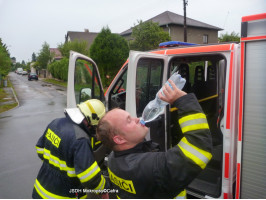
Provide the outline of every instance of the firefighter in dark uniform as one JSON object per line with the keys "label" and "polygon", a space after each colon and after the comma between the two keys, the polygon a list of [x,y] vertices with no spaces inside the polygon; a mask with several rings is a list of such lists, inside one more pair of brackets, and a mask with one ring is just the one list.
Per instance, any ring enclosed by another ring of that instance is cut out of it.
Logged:
{"label": "firefighter in dark uniform", "polygon": [[172,90],[167,84],[163,87],[164,97],[160,92],[159,97],[163,100],[178,108],[179,121],[183,134],[181,141],[166,152],[159,152],[158,145],[150,141],[145,141],[144,139],[148,131],[147,127],[141,125],[138,118],[131,117],[129,113],[120,109],[115,109],[108,112],[100,121],[97,128],[97,136],[103,143],[113,150],[108,159],[108,170],[111,183],[113,187],[119,191],[117,198],[150,198],[186,198],[186,193],[185,189],[192,180],[204,169],[211,158],[212,145],[211,136],[206,118],[194,94],[187,94],[177,88],[171,80],[168,80],[174,88]]}
{"label": "firefighter in dark uniform", "polygon": [[108,185],[97,163],[94,158],[90,139],[95,133],[95,127],[97,126],[98,122],[105,114],[105,107],[102,102],[96,99],[92,99],[77,105],[77,108],[64,109],[66,117],[53,120],[47,127],[44,133],[40,138],[36,146],[37,153],[43,163],[34,184],[32,198],[55,198],[59,199],[68,198],[86,198],[87,196],[88,189],[95,190],[100,190],[107,189]]}

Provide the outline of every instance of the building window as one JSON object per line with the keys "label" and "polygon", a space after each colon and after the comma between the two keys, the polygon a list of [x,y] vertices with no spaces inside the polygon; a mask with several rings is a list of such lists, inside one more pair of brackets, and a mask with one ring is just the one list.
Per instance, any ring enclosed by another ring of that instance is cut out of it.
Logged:
{"label": "building window", "polygon": [[203,35],[203,44],[208,44],[208,35],[204,34],[206,35]]}

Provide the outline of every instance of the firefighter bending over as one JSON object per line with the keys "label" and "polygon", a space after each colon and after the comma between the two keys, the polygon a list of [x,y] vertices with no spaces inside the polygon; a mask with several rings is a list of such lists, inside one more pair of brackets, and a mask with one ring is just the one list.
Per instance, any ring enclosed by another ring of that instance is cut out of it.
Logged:
{"label": "firefighter bending over", "polygon": [[160,92],[159,97],[163,100],[178,108],[179,122],[183,133],[183,137],[177,145],[165,152],[159,152],[157,144],[150,141],[145,141],[145,137],[148,132],[148,128],[139,124],[139,118],[131,117],[129,113],[120,109],[115,109],[108,112],[100,121],[97,128],[97,137],[107,146],[113,150],[108,159],[108,169],[110,180],[114,188],[119,190],[118,198],[150,198],[185,198],[186,194],[185,189],[192,180],[204,169],[211,158],[212,145],[211,136],[206,118],[194,94],[188,94],[178,89],[172,81],[168,80],[173,87],[173,91],[167,84],[163,87],[164,97]]}
{"label": "firefighter bending over", "polygon": [[66,198],[87,198],[86,189],[100,190],[107,189],[107,184],[96,161],[95,160],[90,143],[90,139],[95,133],[95,127],[97,126],[98,122],[105,114],[105,108],[101,101],[96,99],[92,99],[77,105],[77,108],[66,109],[65,112],[66,117],[53,120],[47,127],[44,133],[40,138],[36,146],[37,154],[43,161],[42,165],[34,185],[32,197],[35,198],[57,198],[61,199]]}

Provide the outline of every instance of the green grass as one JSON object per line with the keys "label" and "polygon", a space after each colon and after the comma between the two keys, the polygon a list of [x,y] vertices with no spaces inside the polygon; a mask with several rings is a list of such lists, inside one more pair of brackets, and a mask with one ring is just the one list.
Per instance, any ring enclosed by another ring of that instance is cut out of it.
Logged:
{"label": "green grass", "polygon": [[[18,105],[17,101],[16,103],[6,104],[0,105],[0,113],[4,112],[13,108],[17,106]],[[8,97],[8,95],[3,88],[4,87],[0,87],[0,102],[5,102],[9,100],[5,99],[3,98],[6,98]],[[13,89],[13,86],[9,79],[7,79],[7,87],[12,87]],[[13,91],[15,92],[14,88]]]}
{"label": "green grass", "polygon": [[[17,106],[19,104],[17,103],[11,103],[13,104],[8,104],[0,105],[0,113],[7,111]],[[3,88],[0,88],[0,102],[4,102],[9,101],[3,98],[9,97],[7,96],[9,95],[5,92]]]}
{"label": "green grass", "polygon": [[7,100],[4,99],[7,95],[3,88],[0,88],[0,102],[4,102]]}
{"label": "green grass", "polygon": [[66,87],[67,87],[67,82],[57,80],[53,79],[42,79],[42,81],[49,83],[50,83],[61,86]]}
{"label": "green grass", "polygon": [[0,113],[4,112],[13,108],[17,106],[19,104],[17,103],[11,103],[13,104],[0,105]]}

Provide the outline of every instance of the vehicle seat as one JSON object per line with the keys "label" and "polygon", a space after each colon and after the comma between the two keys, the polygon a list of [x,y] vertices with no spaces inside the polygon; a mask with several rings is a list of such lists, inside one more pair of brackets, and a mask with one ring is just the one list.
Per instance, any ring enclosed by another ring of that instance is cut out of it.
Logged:
{"label": "vehicle seat", "polygon": [[207,71],[207,79],[206,83],[208,92],[208,96],[212,96],[217,94],[217,80],[216,67],[212,65],[213,66],[208,66]]}
{"label": "vehicle seat", "polygon": [[179,72],[181,76],[182,77],[186,79],[186,82],[182,90],[188,93],[191,92],[191,86],[190,81],[189,68],[188,64],[182,63],[179,67]]}
{"label": "vehicle seat", "polygon": [[206,96],[206,85],[205,81],[204,70],[203,66],[196,66],[195,71],[194,79],[193,90],[196,96],[199,100],[205,98]]}

